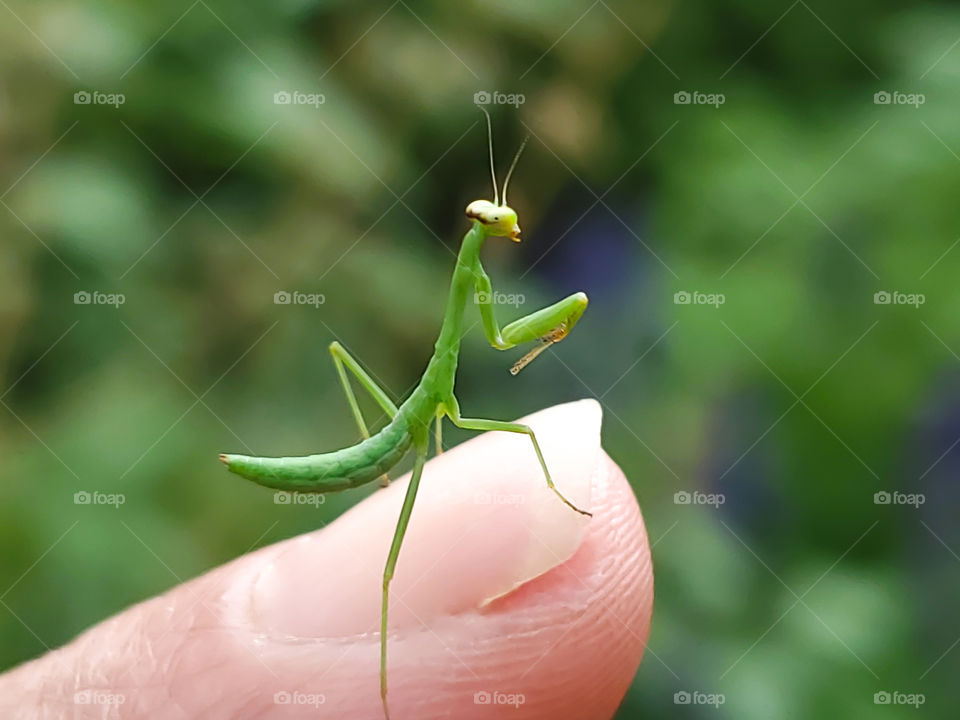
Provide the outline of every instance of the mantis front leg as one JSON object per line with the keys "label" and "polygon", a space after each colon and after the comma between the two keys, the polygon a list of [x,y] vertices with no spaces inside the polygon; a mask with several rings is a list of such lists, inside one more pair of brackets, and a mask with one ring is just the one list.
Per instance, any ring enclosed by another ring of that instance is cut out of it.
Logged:
{"label": "mantis front leg", "polygon": [[497,322],[493,309],[493,292],[490,280],[482,268],[478,268],[475,286],[476,292],[475,298],[478,305],[486,337],[491,346],[500,350],[505,350],[522,343],[534,340],[540,340],[542,344],[534,349],[514,365],[510,372],[514,375],[518,372],[550,345],[563,339],[568,335],[587,307],[588,301],[587,296],[581,292],[575,293],[554,304],[533,312],[510,323],[501,330]]}

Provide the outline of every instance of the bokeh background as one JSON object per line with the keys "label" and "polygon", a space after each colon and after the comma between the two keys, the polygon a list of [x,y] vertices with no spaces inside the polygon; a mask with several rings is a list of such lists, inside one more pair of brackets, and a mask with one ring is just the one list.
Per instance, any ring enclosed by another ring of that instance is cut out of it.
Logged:
{"label": "bokeh background", "polygon": [[[399,398],[414,384],[431,351],[468,200],[489,195],[484,129],[474,93],[520,94],[513,105],[491,103],[500,171],[525,133],[532,136],[510,194],[526,233],[523,244],[488,242],[484,260],[499,292],[524,294],[524,305],[499,307],[501,321],[581,289],[592,306],[572,336],[515,379],[505,372],[516,356],[492,352],[475,326],[465,340],[457,394],[471,415],[509,418],[576,397],[598,397],[605,407],[604,444],[634,483],[654,545],[658,600],[647,654],[618,718],[948,717],[960,702],[959,527],[960,346],[957,178],[960,174],[960,9],[951,3],[701,2],[318,2],[291,0],[251,5],[205,0],[140,5],[17,0],[0,3],[0,474],[0,670],[42,653],[110,614],[251,549],[319,527],[365,496],[361,491],[330,498],[321,508],[274,505],[272,494],[224,474],[215,459],[221,449],[294,454],[352,443],[357,437],[326,348],[338,338]],[[317,306],[274,303],[281,291],[323,295]],[[924,694],[924,705],[883,704],[879,693]],[[82,492],[123,495],[121,506],[74,501]],[[277,92],[299,93],[300,103],[276,104]],[[723,694],[719,708],[692,693]]]}

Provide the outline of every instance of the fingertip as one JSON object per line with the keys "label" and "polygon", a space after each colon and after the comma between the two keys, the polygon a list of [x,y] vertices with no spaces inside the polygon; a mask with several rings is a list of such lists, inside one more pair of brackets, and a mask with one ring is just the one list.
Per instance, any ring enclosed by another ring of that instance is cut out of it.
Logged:
{"label": "fingertip", "polygon": [[[590,399],[548,409],[522,420],[535,429],[559,489],[592,510],[592,519],[575,513],[549,491],[526,436],[491,432],[430,461],[402,551],[391,595],[388,686],[394,715],[426,718],[451,714],[466,720],[490,716],[486,704],[509,703],[513,719],[611,717],[633,679],[647,643],[653,600],[653,583],[648,540],[638,504],[624,473],[600,447],[601,407]],[[326,683],[350,682],[356,691],[354,708],[375,704],[380,571],[404,489],[405,480],[371,498],[323,532],[300,540],[283,556],[274,557],[255,587],[253,614],[270,635],[324,638],[333,643],[357,643],[346,661],[330,669]],[[355,681],[364,667],[370,687]],[[335,555],[350,547],[349,565]]]}
{"label": "fingertip", "polygon": [[637,672],[648,638],[653,606],[653,573],[647,534],[638,503],[621,469],[602,451],[593,486],[594,516],[575,554],[565,562],[492,603],[484,620],[493,626],[477,630],[477,636],[498,638],[491,665],[497,669],[477,685],[481,692],[495,686],[524,694],[527,711],[515,717],[603,718],[612,716]]}
{"label": "fingertip", "polygon": [[[590,519],[573,512],[548,490],[527,435],[490,433],[430,461],[400,560],[391,611],[388,663],[389,698],[394,718],[486,718],[508,708],[511,719],[611,717],[630,683],[647,643],[654,586],[647,537],[637,502],[620,468],[600,448],[601,408],[595,401],[581,401],[545,410],[525,419],[536,431],[559,489],[594,514]],[[94,688],[120,689],[126,701],[117,717],[172,717],[171,698],[178,717],[286,716],[300,712],[316,718],[382,717],[378,690],[380,577],[405,485],[402,481],[377,493],[326,529],[263,549],[124,612],[85,633],[72,644],[23,668],[9,683],[29,678],[58,686],[63,699]]]}

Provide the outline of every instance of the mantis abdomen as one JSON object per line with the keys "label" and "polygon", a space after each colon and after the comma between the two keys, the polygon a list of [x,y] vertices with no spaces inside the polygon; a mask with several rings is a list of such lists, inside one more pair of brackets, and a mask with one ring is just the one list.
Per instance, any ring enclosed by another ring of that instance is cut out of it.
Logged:
{"label": "mantis abdomen", "polygon": [[301,492],[333,492],[363,485],[381,476],[400,461],[411,445],[412,438],[408,431],[406,422],[394,420],[378,433],[356,445],[332,452],[298,457],[261,457],[223,453],[220,457],[230,471],[266,487]]}

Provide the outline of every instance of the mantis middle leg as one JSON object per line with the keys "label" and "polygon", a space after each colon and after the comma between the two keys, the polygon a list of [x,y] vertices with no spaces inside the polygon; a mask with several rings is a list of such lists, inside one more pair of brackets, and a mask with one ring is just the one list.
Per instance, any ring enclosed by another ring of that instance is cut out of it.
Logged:
{"label": "mantis middle leg", "polygon": [[544,474],[548,487],[568,506],[580,514],[592,517],[592,513],[581,509],[568,499],[564,495],[555,485],[551,477],[535,434],[532,428],[527,425],[521,423],[484,419],[462,418],[459,414],[459,410],[454,403],[453,407],[447,407],[451,420],[456,426],[464,429],[480,431],[502,431],[525,434],[529,436]]}
{"label": "mantis middle leg", "polygon": [[[337,340],[330,344],[329,349],[346,395],[353,416],[364,439],[369,438],[370,434],[345,371],[346,367],[392,420],[399,410],[386,393],[370,376]],[[389,477],[385,474],[381,482],[385,487],[389,482]]]}

